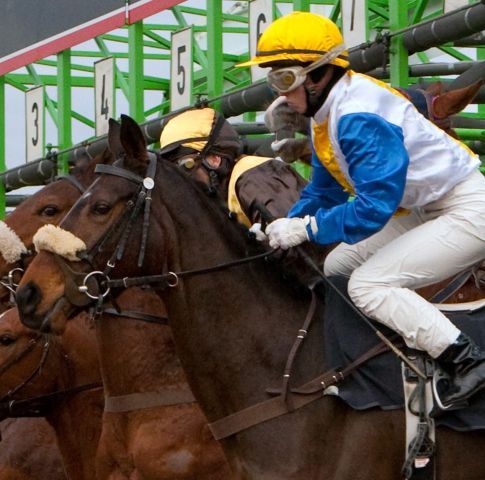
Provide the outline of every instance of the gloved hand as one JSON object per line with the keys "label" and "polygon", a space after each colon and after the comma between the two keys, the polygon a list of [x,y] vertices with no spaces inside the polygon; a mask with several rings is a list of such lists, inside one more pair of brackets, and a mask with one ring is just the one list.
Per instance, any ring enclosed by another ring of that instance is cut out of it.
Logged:
{"label": "gloved hand", "polygon": [[311,222],[311,218],[309,215],[304,218],[284,218],[278,219],[268,225],[265,232],[269,239],[269,245],[273,248],[280,248],[284,250],[310,240],[307,231],[307,225]]}
{"label": "gloved hand", "polygon": [[281,106],[279,105],[287,104],[287,100],[285,96],[278,96],[270,105],[265,112],[264,116],[264,120],[265,124],[270,132],[276,132],[278,125],[275,124],[275,120],[277,120],[277,117],[275,118],[274,110]]}
{"label": "gloved hand", "polygon": [[253,233],[255,236],[256,240],[261,242],[267,240],[267,235],[263,232],[262,228],[261,223],[255,223],[250,227],[249,231]]}

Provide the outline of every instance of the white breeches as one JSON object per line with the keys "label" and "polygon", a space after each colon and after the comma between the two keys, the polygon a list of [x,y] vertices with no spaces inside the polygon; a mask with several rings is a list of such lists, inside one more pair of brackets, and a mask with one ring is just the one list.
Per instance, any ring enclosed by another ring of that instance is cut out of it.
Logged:
{"label": "white breeches", "polygon": [[354,245],[340,244],[327,257],[325,263],[325,274],[350,276],[348,288],[349,295],[357,307],[368,316],[384,324],[401,334],[410,347],[425,350],[436,359],[461,333],[440,311],[412,290],[444,280],[485,259],[485,178],[477,171],[456,186],[441,199],[415,210],[409,215],[393,217],[381,231]]}

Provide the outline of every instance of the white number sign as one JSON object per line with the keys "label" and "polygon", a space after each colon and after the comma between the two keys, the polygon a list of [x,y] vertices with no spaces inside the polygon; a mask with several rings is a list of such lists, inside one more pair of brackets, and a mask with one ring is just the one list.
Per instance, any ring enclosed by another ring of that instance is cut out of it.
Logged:
{"label": "white number sign", "polygon": [[342,17],[342,31],[345,43],[348,48],[358,45],[367,41],[368,40],[367,29],[367,0],[352,0],[350,1],[341,1]]}
{"label": "white number sign", "polygon": [[[261,35],[267,27],[273,20],[273,4],[272,0],[253,0],[249,5],[249,47],[250,59],[256,54],[257,48],[257,43]],[[266,77],[267,69],[256,66],[251,66],[251,78],[253,82]]]}
{"label": "white number sign", "polygon": [[468,0],[445,0],[444,3],[444,13],[446,13],[457,9],[467,5],[470,3]]}
{"label": "white number sign", "polygon": [[170,89],[171,111],[176,110],[191,105],[192,101],[192,61],[193,35],[191,27],[172,33],[171,42],[171,64]]}
{"label": "white number sign", "polygon": [[110,57],[99,61],[94,64],[95,74],[95,128],[96,136],[107,134],[109,127],[109,118],[115,118],[115,93],[114,58]]}
{"label": "white number sign", "polygon": [[44,135],[45,114],[44,99],[44,90],[43,85],[35,88],[28,90],[25,97],[26,113],[26,161],[29,162],[43,157],[44,151],[45,136]]}

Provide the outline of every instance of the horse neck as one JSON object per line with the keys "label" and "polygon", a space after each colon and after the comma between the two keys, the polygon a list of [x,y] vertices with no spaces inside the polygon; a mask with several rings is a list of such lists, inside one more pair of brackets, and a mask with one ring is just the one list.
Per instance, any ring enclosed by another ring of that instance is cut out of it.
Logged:
{"label": "horse neck", "polygon": [[[97,446],[101,431],[101,423],[103,408],[103,401],[102,390],[98,389],[79,393],[69,396],[57,406],[53,410],[46,418],[55,430],[62,456],[69,478],[83,480],[95,478],[95,466],[94,462]],[[90,333],[85,317],[72,321],[62,338],[63,349],[61,353],[64,357],[60,363],[65,367],[63,384],[59,388],[67,388],[89,383],[101,382],[94,345],[94,330]],[[66,383],[65,377],[70,378]]]}
{"label": "horse neck", "polygon": [[[289,350],[304,319],[308,305],[308,294],[282,278],[280,274],[262,260],[248,265],[235,267],[213,273],[183,278],[181,287],[163,293],[179,355],[188,377],[189,384],[209,419],[217,418],[267,398],[264,391],[269,385],[279,385]],[[200,205],[185,192],[178,201],[191,204],[191,209],[177,208],[177,199],[173,198],[166,202],[167,208],[175,208],[172,257],[167,268],[187,270],[212,266],[245,256],[241,238],[222,216],[208,214],[208,205]],[[319,363],[318,370],[323,363],[321,343],[317,348],[315,344],[313,365]],[[315,370],[310,365],[306,370],[311,373]]]}
{"label": "horse neck", "polygon": [[[181,388],[186,388],[186,380],[176,352],[169,326],[144,322],[133,318],[116,316],[105,314],[96,322],[96,329],[98,341],[98,348],[105,392],[108,396],[125,395],[136,392],[153,391],[158,391],[164,388],[176,389]],[[122,311],[133,311],[158,316],[165,316],[165,308],[158,297],[154,292],[140,289],[131,289],[122,294],[122,298],[117,301]],[[123,368],[120,368],[120,359],[123,359]]]}

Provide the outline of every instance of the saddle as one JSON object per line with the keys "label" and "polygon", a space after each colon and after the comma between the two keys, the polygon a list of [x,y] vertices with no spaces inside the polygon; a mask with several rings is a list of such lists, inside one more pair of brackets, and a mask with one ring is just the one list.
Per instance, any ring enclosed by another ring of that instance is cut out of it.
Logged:
{"label": "saddle", "polygon": [[[410,480],[432,479],[434,474],[435,426],[445,426],[461,432],[485,429],[485,392],[480,392],[470,400],[468,406],[454,411],[444,410],[439,400],[439,390],[443,382],[447,382],[447,376],[425,352],[413,350],[403,346],[402,350],[418,369],[425,374],[426,379],[420,378],[391,351],[372,358],[363,364],[329,393],[336,395],[350,407],[359,410],[378,408],[385,410],[404,409],[406,421],[406,460],[403,466],[403,477]],[[330,288],[324,289],[325,315],[323,324],[325,343],[326,367],[338,370],[353,362],[367,351],[375,347],[377,340],[374,332],[362,320],[353,308],[340,296],[347,293],[347,278],[333,277],[329,281],[340,291]],[[446,299],[458,296],[464,285],[482,298],[464,303],[435,304],[459,329],[469,335],[481,348],[485,348],[485,301],[481,287],[482,279],[480,269],[476,267],[476,273],[462,272],[444,286],[433,288],[436,298]],[[376,323],[376,328],[389,338],[396,334],[385,326]]]}

